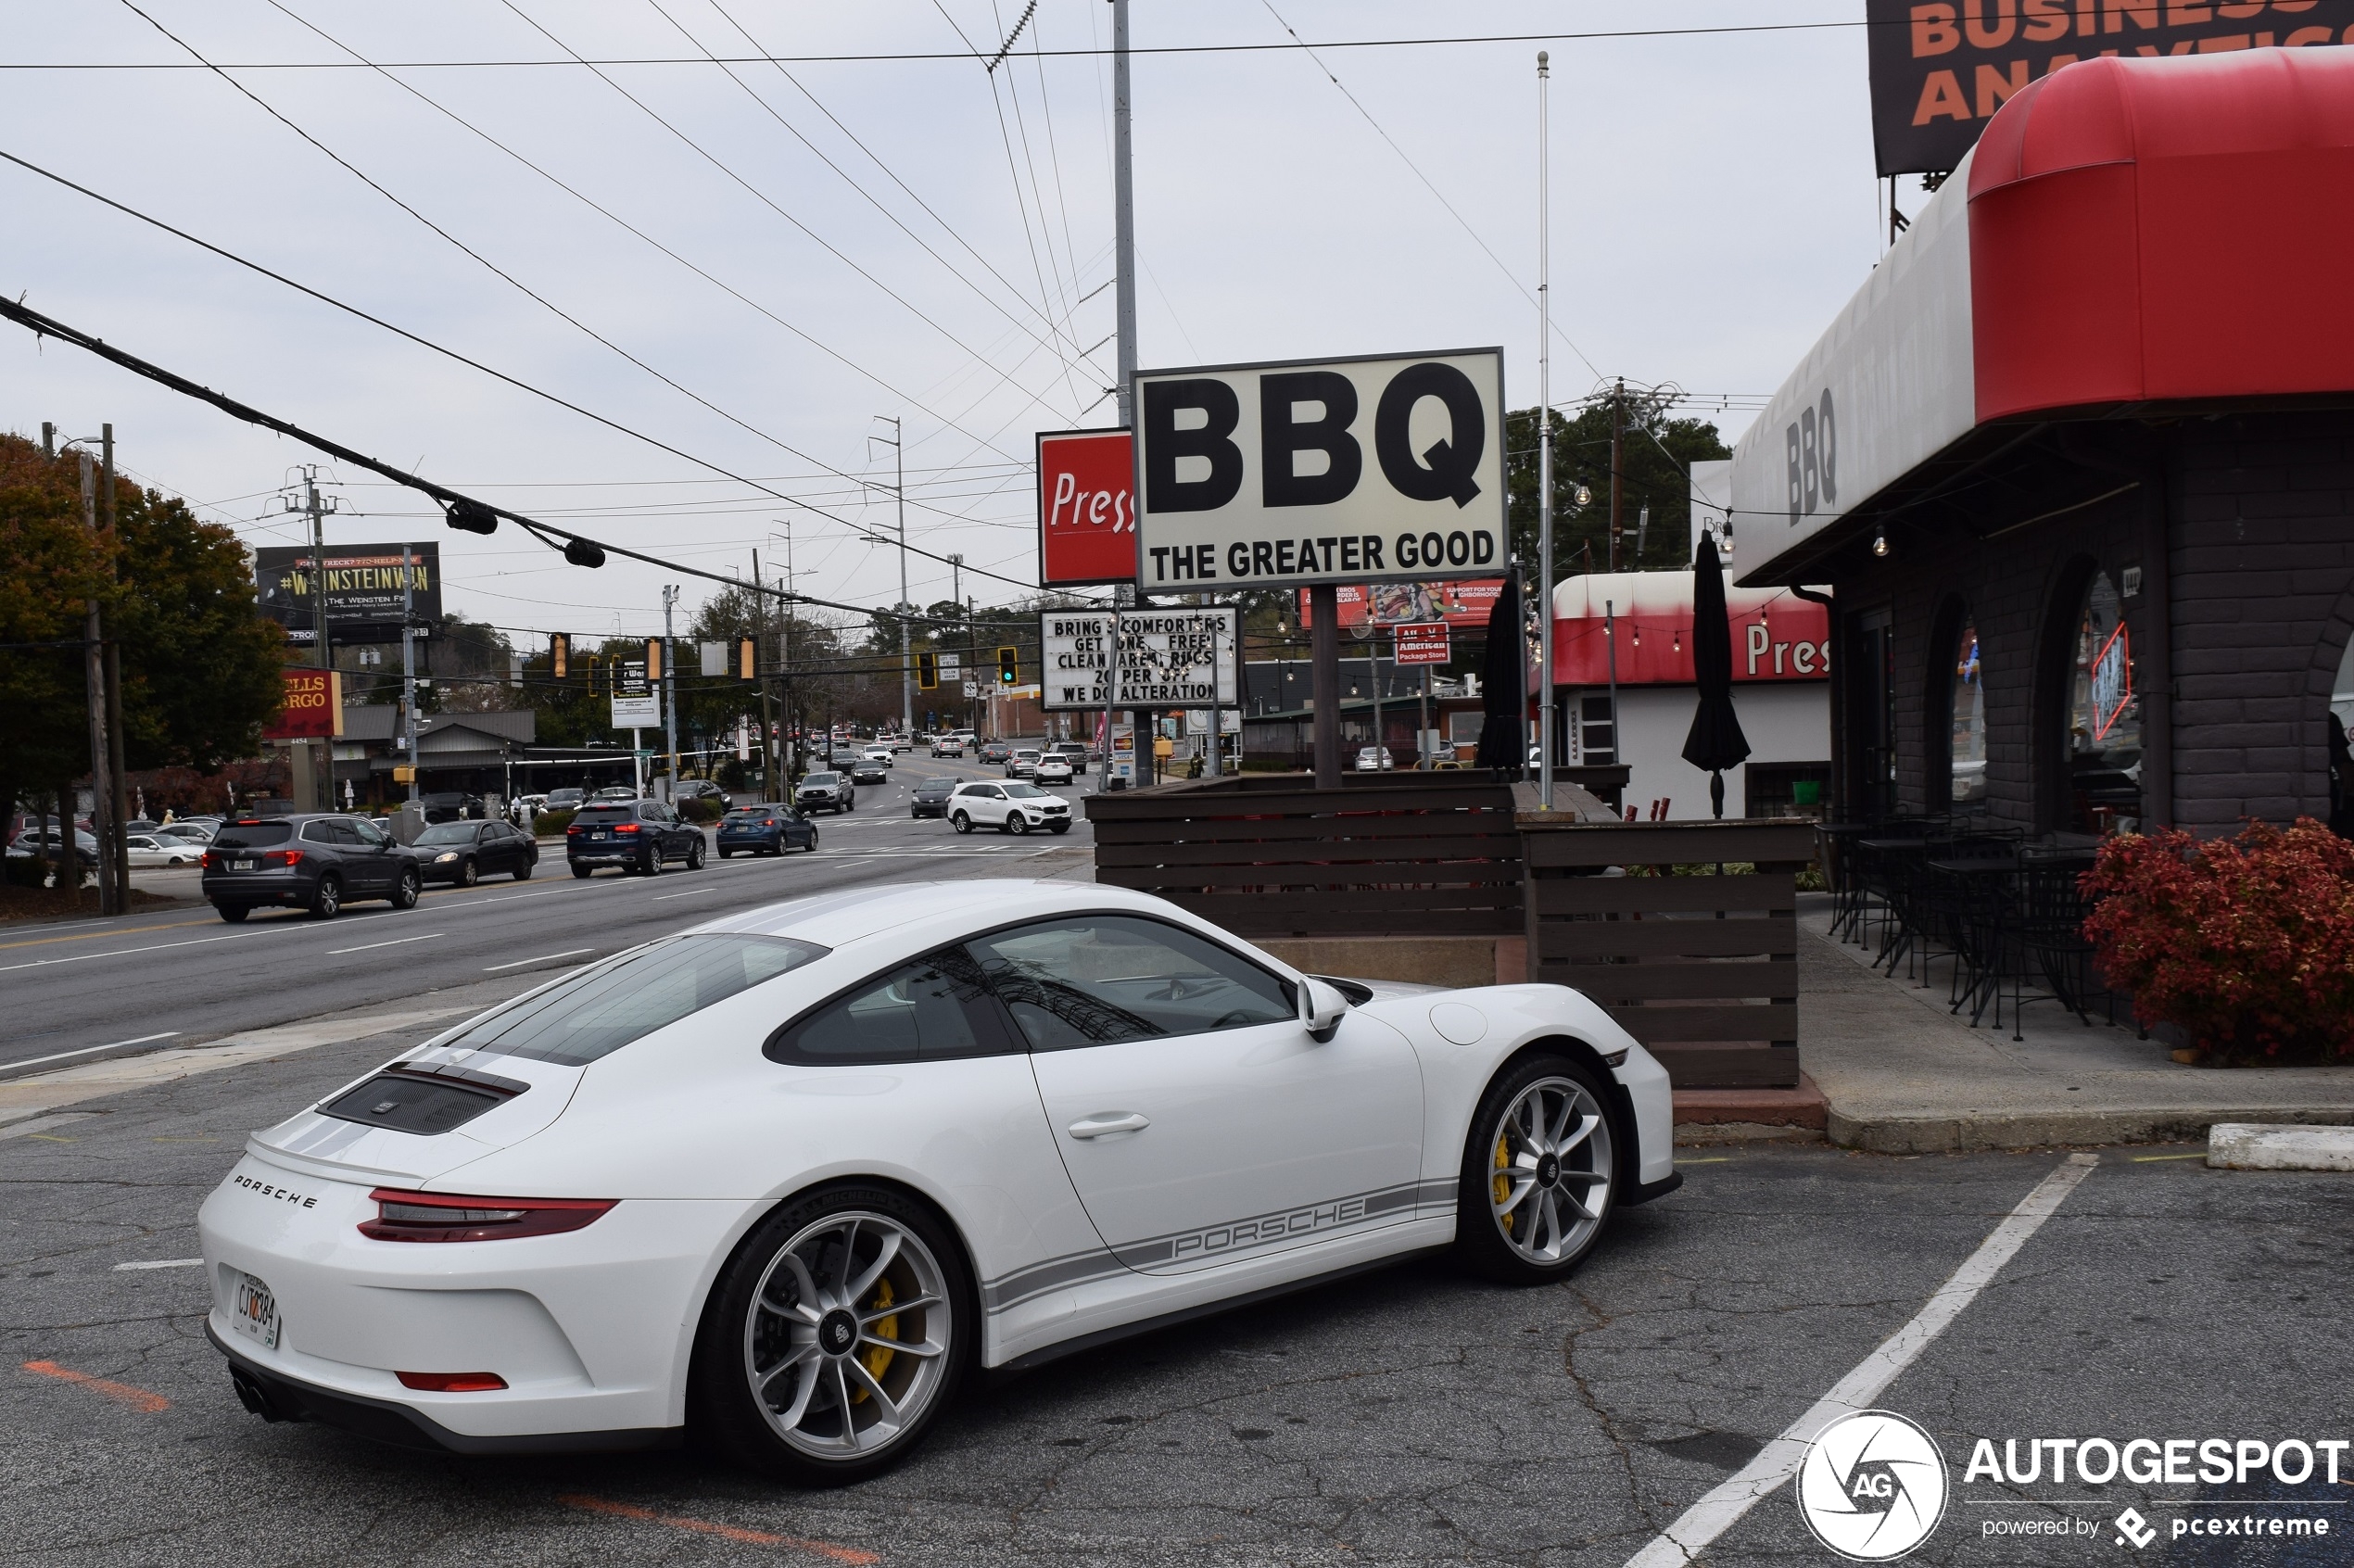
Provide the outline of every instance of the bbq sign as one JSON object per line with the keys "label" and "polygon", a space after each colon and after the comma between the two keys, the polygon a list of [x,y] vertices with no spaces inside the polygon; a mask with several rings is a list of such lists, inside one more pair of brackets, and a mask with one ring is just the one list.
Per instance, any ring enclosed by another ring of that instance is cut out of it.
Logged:
{"label": "bbq sign", "polygon": [[1137,374],[1138,581],[1148,593],[1424,578],[1500,571],[1507,553],[1500,348],[1174,370]]}

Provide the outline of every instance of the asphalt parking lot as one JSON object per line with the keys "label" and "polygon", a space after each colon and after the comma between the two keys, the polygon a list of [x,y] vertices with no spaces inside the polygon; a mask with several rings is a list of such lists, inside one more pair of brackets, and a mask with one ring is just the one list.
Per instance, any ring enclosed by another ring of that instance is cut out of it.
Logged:
{"label": "asphalt parking lot", "polygon": [[[200,1270],[162,1265],[195,1257],[194,1214],[248,1131],[292,1111],[409,1042],[398,1034],[336,1043],[90,1103],[86,1120],[0,1141],[1,1457],[9,1477],[0,1555],[39,1564],[551,1563],[1625,1563],[1906,1321],[2065,1155],[2051,1151],[1903,1159],[1785,1145],[1688,1148],[1683,1192],[1617,1218],[1599,1254],[1567,1285],[1519,1293],[1468,1282],[1439,1262],[1416,1262],[1084,1355],[969,1397],[907,1466],[835,1493],[792,1493],[688,1453],[468,1461],[386,1450],[314,1425],[266,1425],[242,1410],[203,1332]],[[1961,1466],[1977,1436],[2340,1437],[2354,1372],[2343,1306],[2354,1265],[2348,1177],[2209,1171],[2184,1148],[2108,1150],[2041,1230],[1879,1399],[1934,1432],[1955,1473],[1947,1518],[1914,1562],[2066,1563],[2120,1556],[2107,1522],[2129,1502],[2155,1524],[2243,1507],[2343,1516],[2354,1487],[2074,1486],[1962,1482]],[[1741,1516],[1703,1556],[1709,1563],[1832,1561],[1806,1534],[1786,1486]],[[2172,1562],[2344,1562],[2341,1536],[2289,1549],[2160,1537],[2146,1555]],[[2067,1540],[1986,1535],[1988,1519],[2097,1518],[2103,1533]]]}

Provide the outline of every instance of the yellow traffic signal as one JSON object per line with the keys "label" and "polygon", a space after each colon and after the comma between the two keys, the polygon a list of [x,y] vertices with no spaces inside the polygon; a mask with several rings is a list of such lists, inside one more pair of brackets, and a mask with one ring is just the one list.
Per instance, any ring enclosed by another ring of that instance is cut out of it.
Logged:
{"label": "yellow traffic signal", "polygon": [[661,682],[664,678],[664,660],[665,650],[664,639],[658,638],[649,638],[646,642],[646,678],[650,684]]}
{"label": "yellow traffic signal", "polygon": [[568,678],[569,639],[567,634],[557,633],[551,635],[550,647],[552,677],[558,679]]}
{"label": "yellow traffic signal", "polygon": [[999,667],[998,681],[1001,686],[1011,687],[1019,683],[1019,651],[1016,647],[1001,646],[996,651]]}
{"label": "yellow traffic signal", "polygon": [[736,639],[736,674],[738,679],[749,681],[757,678],[757,655],[755,639],[748,636]]}

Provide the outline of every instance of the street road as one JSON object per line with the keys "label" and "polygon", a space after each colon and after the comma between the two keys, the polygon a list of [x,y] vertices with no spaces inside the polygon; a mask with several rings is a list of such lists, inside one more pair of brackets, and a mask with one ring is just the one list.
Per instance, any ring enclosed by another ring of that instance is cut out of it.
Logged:
{"label": "street road", "polygon": [[[467,891],[430,885],[415,910],[397,913],[385,904],[356,904],[334,920],[318,921],[298,911],[259,912],[246,924],[231,927],[202,904],[115,920],[21,928],[0,934],[0,1070],[67,1054],[73,1062],[176,1045],[368,1004],[404,1001],[490,978],[568,967],[722,913],[859,882],[983,875],[1033,875],[1060,850],[1093,844],[1083,816],[1069,835],[1016,837],[984,829],[960,838],[943,818],[910,819],[907,798],[915,783],[932,774],[1002,778],[1002,768],[902,754],[884,787],[860,789],[854,812],[818,816],[819,852],[721,860],[713,853],[700,873],[671,867],[651,879],[606,870],[585,881],[570,878],[560,841],[543,841],[538,869],[527,884],[497,878]],[[196,871],[142,872],[141,886],[197,897]],[[1095,773],[1058,791],[1077,803]]]}

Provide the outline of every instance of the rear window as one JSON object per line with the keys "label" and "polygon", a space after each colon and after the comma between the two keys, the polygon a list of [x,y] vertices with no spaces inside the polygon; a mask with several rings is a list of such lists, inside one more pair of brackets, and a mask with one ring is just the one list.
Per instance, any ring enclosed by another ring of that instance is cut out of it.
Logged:
{"label": "rear window", "polygon": [[829,949],[789,938],[723,933],[679,936],[617,957],[496,1013],[443,1045],[451,1049],[472,1049],[572,1066],[587,1065],[652,1031],[824,955]]}
{"label": "rear window", "polygon": [[214,839],[214,847],[223,849],[267,848],[284,844],[292,838],[292,825],[282,822],[236,824],[224,827]]}
{"label": "rear window", "polygon": [[576,824],[602,824],[637,820],[635,806],[623,804],[588,805],[578,812],[574,820]]}

